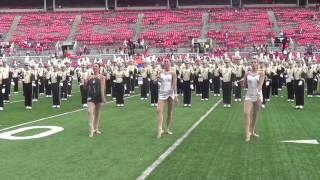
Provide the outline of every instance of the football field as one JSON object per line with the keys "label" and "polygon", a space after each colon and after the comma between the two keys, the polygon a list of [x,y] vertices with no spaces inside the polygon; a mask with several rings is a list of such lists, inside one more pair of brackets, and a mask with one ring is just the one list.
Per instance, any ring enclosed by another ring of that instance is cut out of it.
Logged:
{"label": "football field", "polygon": [[[156,139],[156,110],[150,106],[150,101],[141,101],[138,93],[125,99],[125,107],[116,107],[110,98],[102,110],[100,123],[102,134],[92,138],[88,138],[87,112],[81,107],[79,90],[75,85],[73,96],[67,101],[62,101],[61,109],[51,109],[52,99],[43,97],[33,104],[33,110],[25,110],[23,104],[23,97],[21,91],[18,95],[12,94],[10,103],[5,105],[5,111],[0,112],[0,137],[10,134],[15,137],[21,138],[45,133],[49,129],[37,126],[50,126],[63,130],[41,138],[22,140],[16,140],[0,139],[0,180],[7,180],[23,179],[30,180],[60,179],[73,180],[86,180],[91,179],[100,180],[130,180],[140,178],[159,180],[189,180],[217,179],[222,180],[237,179],[250,180],[263,179],[296,180],[300,179],[307,180],[320,179],[320,145],[316,144],[320,139],[320,97],[305,98],[305,106],[303,110],[294,110],[294,102],[287,102],[285,88],[280,92],[281,96],[272,98],[260,113],[257,128],[257,132],[261,137],[254,138],[248,143],[244,142],[242,116],[243,102],[233,102],[232,108],[223,108],[220,97],[215,97],[211,95],[209,101],[200,101],[200,97],[193,96],[191,108],[184,108],[180,96],[180,105],[174,108],[172,128],[173,135],[163,135],[161,139]],[[310,140],[315,144],[307,144],[280,142],[288,140]],[[29,130],[19,131],[28,126]]]}

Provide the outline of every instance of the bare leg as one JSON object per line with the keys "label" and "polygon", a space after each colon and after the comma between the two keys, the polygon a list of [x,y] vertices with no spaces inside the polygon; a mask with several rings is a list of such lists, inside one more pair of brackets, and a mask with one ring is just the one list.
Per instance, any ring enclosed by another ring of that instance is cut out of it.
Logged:
{"label": "bare leg", "polygon": [[157,134],[157,138],[160,138],[162,134],[163,130],[162,128],[163,120],[163,109],[165,102],[164,100],[158,100],[157,113],[157,130],[158,130]]}
{"label": "bare leg", "polygon": [[172,114],[173,108],[173,102],[172,100],[168,100],[168,105],[167,116],[166,121],[167,127],[165,131],[166,133],[171,134],[173,133],[170,131],[171,127]]}
{"label": "bare leg", "polygon": [[101,134],[101,132],[99,130],[100,114],[100,112],[102,104],[100,102],[98,105],[97,103],[95,107],[94,120],[94,130],[97,134]]}
{"label": "bare leg", "polygon": [[250,135],[251,137],[250,128],[250,120],[251,112],[253,104],[252,102],[248,101],[244,101],[244,112],[243,116],[244,124],[245,141],[250,141]]}
{"label": "bare leg", "polygon": [[93,137],[94,129],[94,118],[95,104],[91,102],[89,102],[87,103],[88,107],[88,117],[89,133],[89,137]]}
{"label": "bare leg", "polygon": [[259,107],[258,107],[254,105],[253,107],[251,121],[250,131],[251,135],[257,136],[259,135],[255,134],[255,130],[256,126],[258,113],[259,111]]}

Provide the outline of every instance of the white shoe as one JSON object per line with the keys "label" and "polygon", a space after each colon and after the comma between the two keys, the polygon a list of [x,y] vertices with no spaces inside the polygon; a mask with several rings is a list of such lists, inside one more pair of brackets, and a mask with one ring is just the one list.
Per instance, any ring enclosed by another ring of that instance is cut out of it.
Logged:
{"label": "white shoe", "polygon": [[173,133],[168,129],[166,129],[164,133],[167,134],[172,135]]}
{"label": "white shoe", "polygon": [[214,96],[217,96],[217,94],[214,94]]}
{"label": "white shoe", "polygon": [[265,108],[265,105],[263,104],[260,106],[263,108]]}
{"label": "white shoe", "polygon": [[56,105],[53,105],[52,108],[56,108]]}
{"label": "white shoe", "polygon": [[227,107],[226,103],[225,105],[224,103],[223,107]]}
{"label": "white shoe", "polygon": [[163,130],[161,129],[162,130],[158,130],[157,134],[157,138],[160,139],[163,133]]}
{"label": "white shoe", "polygon": [[189,105],[185,104],[184,103],[184,107],[187,107]]}
{"label": "white shoe", "polygon": [[0,107],[0,111],[3,111],[5,109],[2,107]]}
{"label": "white shoe", "polygon": [[58,105],[55,107],[60,108],[60,105]]}
{"label": "white shoe", "polygon": [[111,95],[112,94],[107,94],[107,97],[110,97]]}
{"label": "white shoe", "polygon": [[287,101],[290,102],[292,100],[288,99]]}
{"label": "white shoe", "polygon": [[154,107],[155,105],[156,104],[152,103],[151,106]]}
{"label": "white shoe", "polygon": [[204,101],[204,99],[201,99],[201,101]]}
{"label": "white shoe", "polygon": [[191,104],[188,104],[188,107],[191,107]]}
{"label": "white shoe", "polygon": [[159,105],[156,103],[155,106],[156,107]]}
{"label": "white shoe", "polygon": [[236,103],[238,100],[239,99],[235,99]]}
{"label": "white shoe", "polygon": [[241,99],[238,99],[239,102],[241,102]]}
{"label": "white shoe", "polygon": [[124,107],[124,104],[120,104],[121,107]]}
{"label": "white shoe", "polygon": [[305,108],[301,105],[298,107],[301,109]]}
{"label": "white shoe", "polygon": [[142,100],[144,100],[144,98],[139,98]]}
{"label": "white shoe", "polygon": [[18,92],[14,92],[14,94],[18,94]]}
{"label": "white shoe", "polygon": [[259,137],[259,135],[254,132],[253,131],[252,136],[257,137]]}
{"label": "white shoe", "polygon": [[270,100],[271,99],[267,99],[265,100],[269,102]]}
{"label": "white shoe", "polygon": [[111,99],[116,100],[115,96],[114,98]]}
{"label": "white shoe", "polygon": [[95,133],[98,134],[102,134],[102,132],[98,130],[95,130]]}
{"label": "white shoe", "polygon": [[217,95],[220,96],[220,94]]}
{"label": "white shoe", "polygon": [[149,98],[144,98],[144,100],[147,100]]}
{"label": "white shoe", "polygon": [[83,108],[86,108],[87,106],[87,104],[83,104]]}
{"label": "white shoe", "polygon": [[116,104],[117,107],[120,107],[120,104]]}
{"label": "white shoe", "polygon": [[231,105],[229,104],[226,106],[229,108],[231,108]]}
{"label": "white shoe", "polygon": [[296,110],[297,109],[301,108],[299,106],[295,106]]}
{"label": "white shoe", "polygon": [[205,101],[208,101],[208,98],[205,98]]}

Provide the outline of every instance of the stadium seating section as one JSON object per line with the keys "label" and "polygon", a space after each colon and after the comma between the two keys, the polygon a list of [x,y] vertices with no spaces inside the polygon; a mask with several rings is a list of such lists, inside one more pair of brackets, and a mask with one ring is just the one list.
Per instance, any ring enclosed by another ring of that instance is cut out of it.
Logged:
{"label": "stadium seating section", "polygon": [[[46,46],[54,44],[58,41],[67,39],[74,20],[77,15],[81,15],[81,20],[78,26],[75,30],[75,39],[83,44],[92,45],[97,45],[106,44],[118,46],[126,39],[130,39],[134,36],[139,13],[143,13],[144,17],[141,23],[140,32],[137,37],[144,39],[146,44],[152,47],[190,47],[190,43],[192,38],[200,37],[202,25],[202,17],[205,10],[186,9],[173,11],[167,10],[123,11],[72,12],[5,14],[0,14],[0,33],[5,34],[8,32],[15,16],[20,15],[21,19],[12,35],[10,40],[15,42],[21,48],[35,48],[26,45],[25,41],[39,42]],[[266,44],[270,38],[276,36],[273,26],[269,19],[267,10],[271,10],[274,12],[278,25],[283,32],[294,39],[297,44],[303,46],[312,43],[320,47],[320,12],[312,9],[290,8],[275,8],[269,9],[259,8],[245,9],[240,11],[235,9],[221,8],[223,9],[210,9],[208,20],[207,37],[213,38],[218,46],[231,48],[242,47],[250,47],[254,44]]]}

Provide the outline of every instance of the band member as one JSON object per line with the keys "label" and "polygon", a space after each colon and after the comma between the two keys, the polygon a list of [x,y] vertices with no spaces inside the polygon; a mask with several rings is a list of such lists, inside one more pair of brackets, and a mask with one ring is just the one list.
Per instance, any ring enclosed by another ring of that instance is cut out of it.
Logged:
{"label": "band member", "polygon": [[72,89],[73,77],[75,73],[75,72],[74,68],[70,66],[70,62],[68,59],[65,64],[66,66],[67,78],[66,76],[67,82],[67,97],[72,97]]}
{"label": "band member", "polygon": [[7,63],[7,60],[5,59],[2,60],[3,65],[2,70],[3,78],[2,82],[3,86],[5,89],[5,91],[3,95],[4,101],[5,103],[9,103],[10,101],[9,102],[10,86],[11,86],[10,73],[11,69]]}
{"label": "band member", "polygon": [[184,107],[191,107],[191,91],[193,88],[193,72],[191,68],[190,67],[188,62],[185,63],[185,67],[186,68],[182,69],[181,76],[182,76],[181,78],[183,81],[183,101]]}
{"label": "band member", "polygon": [[231,107],[231,103],[232,81],[232,75],[233,71],[230,60],[228,59],[226,59],[225,62],[225,68],[224,66],[221,70],[222,78],[223,84],[222,82],[223,97],[223,101],[224,107]]}
{"label": "band member", "polygon": [[147,64],[146,63],[142,64],[145,65],[139,70],[140,78],[139,76],[138,81],[140,81],[141,89],[141,100],[147,100],[147,95],[149,91],[149,80],[148,80],[150,76],[149,68]]}
{"label": "band member", "polygon": [[94,63],[93,66],[93,74],[89,76],[89,78],[85,81],[85,85],[87,89],[88,95],[87,103],[88,105],[88,115],[89,133],[89,137],[93,137],[95,133],[96,134],[101,134],[101,131],[99,130],[100,116],[100,112],[102,105],[102,104],[106,102],[105,93],[105,78],[104,76],[100,74],[100,64],[98,63]]}
{"label": "band member", "polygon": [[214,96],[220,96],[220,83],[221,85],[220,81],[221,82],[220,78],[222,75],[221,76],[221,71],[220,66],[218,61],[215,61],[214,67],[213,70],[213,84]]}
{"label": "band member", "polygon": [[281,70],[281,66],[280,66],[278,61],[275,61],[275,63],[272,67],[271,69],[272,75],[272,95],[277,97],[278,96],[279,82]]}
{"label": "band member", "polygon": [[127,66],[123,69],[124,75],[124,80],[123,78],[124,84],[124,95],[126,96],[130,96],[131,87],[130,78],[131,74],[130,76],[130,70],[128,66]]}
{"label": "band member", "polygon": [[296,109],[303,109],[304,105],[304,81],[303,77],[306,72],[306,71],[302,66],[302,62],[299,58],[299,60],[297,60],[297,67],[294,68],[293,76],[294,78],[295,97],[296,99]]}
{"label": "band member", "polygon": [[50,74],[50,79],[52,90],[52,95],[53,103],[52,108],[60,108],[60,88],[63,84],[61,83],[62,75],[61,77],[61,72],[59,72],[58,65],[54,64],[56,65],[53,65],[53,70]]}
{"label": "band member", "polygon": [[287,101],[294,101],[294,79],[293,75],[294,73],[293,62],[291,61],[289,62],[289,66],[285,71],[286,82],[287,88]]}
{"label": "band member", "polygon": [[240,64],[240,59],[236,59],[235,62],[236,63],[235,68],[235,76],[236,80],[234,84],[235,85],[234,89],[235,93],[235,101],[239,101],[240,103],[241,99],[241,90],[242,88],[240,84],[240,81],[243,77],[245,73],[245,71],[244,66]]}
{"label": "band member", "polygon": [[88,71],[86,69],[86,65],[83,63],[81,66],[81,68],[79,72],[78,71],[78,76],[80,83],[79,81],[80,89],[81,99],[81,103],[84,109],[85,108],[87,107],[87,90],[85,86],[85,81],[90,75]]}
{"label": "band member", "polygon": [[43,65],[40,61],[38,69],[38,79],[39,77],[38,81],[39,89],[39,94],[42,95],[44,94],[45,90],[45,71],[43,67]]}
{"label": "band member", "polygon": [[131,90],[130,88],[130,93],[134,93],[134,89],[136,84],[136,76],[138,72],[137,73],[137,69],[134,64],[133,61],[130,61],[130,63],[128,67],[130,75],[130,86]]}
{"label": "band member", "polygon": [[33,102],[37,102],[38,100],[39,91],[38,80],[38,68],[36,68],[36,64],[31,64],[31,68],[34,79],[34,83],[32,83],[32,100]]}
{"label": "band member", "polygon": [[60,96],[62,101],[66,101],[67,100],[68,90],[68,82],[67,75],[68,77],[67,73],[68,73],[65,65],[63,63],[61,66],[60,76],[61,74],[61,80],[62,86],[60,88]]}
{"label": "band member", "polygon": [[198,61],[196,61],[196,63],[194,67],[194,82],[196,94],[196,96],[201,96],[201,83],[203,82],[203,78],[201,76],[200,70],[200,66]]}
{"label": "band member", "polygon": [[311,60],[308,65],[308,66],[306,74],[307,90],[307,97],[311,97],[313,96],[314,84],[314,78],[316,73],[314,68],[312,66]]}
{"label": "band member", "polygon": [[18,94],[19,86],[19,77],[21,73],[21,71],[17,66],[17,64],[14,64],[14,69],[13,67],[12,73],[14,88],[14,93],[17,94]]}
{"label": "band member", "polygon": [[264,95],[265,101],[270,101],[271,83],[272,85],[271,80],[272,82],[272,75],[271,70],[269,66],[269,63],[266,63],[265,66],[265,77],[266,81],[265,79],[266,83],[264,84],[266,84],[265,88]]}
{"label": "band member", "polygon": [[157,78],[160,72],[160,71],[159,67],[157,67],[155,62],[152,62],[152,66],[150,72],[150,77],[151,81],[150,84],[151,100],[151,106],[153,107],[158,105],[158,90],[159,86],[158,84],[158,80]]}
{"label": "band member", "polygon": [[32,88],[33,84],[35,85],[34,79],[34,75],[32,74],[32,70],[30,69],[30,65],[29,63],[25,63],[25,68],[22,73],[23,81],[23,94],[25,99],[24,104],[25,102],[25,108],[28,109],[32,109]]}
{"label": "band member", "polygon": [[203,67],[200,67],[199,79],[200,77],[202,78],[202,82],[200,81],[202,95],[201,100],[206,100],[206,102],[209,98],[209,85],[211,80],[212,82],[211,78],[211,74],[209,70],[208,64],[205,61],[202,66]]}
{"label": "band member", "polygon": [[[172,134],[171,129],[170,131],[171,125],[171,120],[173,107],[173,103],[178,103],[178,95],[176,94],[177,90],[176,81],[177,79],[175,71],[171,70],[171,64],[169,59],[164,59],[163,64],[163,69],[160,73],[158,79],[160,83],[159,94],[158,104],[157,111],[157,126],[158,130],[157,134],[157,138],[161,138],[162,134],[164,133],[168,134]],[[164,131],[163,128],[163,110],[166,103],[167,105],[167,116],[166,121],[167,125]]]}
{"label": "band member", "polygon": [[0,62],[0,111],[3,111],[4,109],[4,105],[3,94],[5,90],[3,86],[3,70],[2,72],[3,64],[1,60]]}
{"label": "band member", "polygon": [[115,86],[116,103],[117,107],[123,107],[124,105],[124,79],[125,75],[124,71],[122,67],[122,64],[118,64],[116,69],[113,74],[115,78],[114,82]]}
{"label": "band member", "polygon": [[45,93],[46,97],[52,97],[52,89],[51,78],[51,74],[53,70],[53,68],[52,70],[49,64],[48,64],[44,72],[45,74]]}

